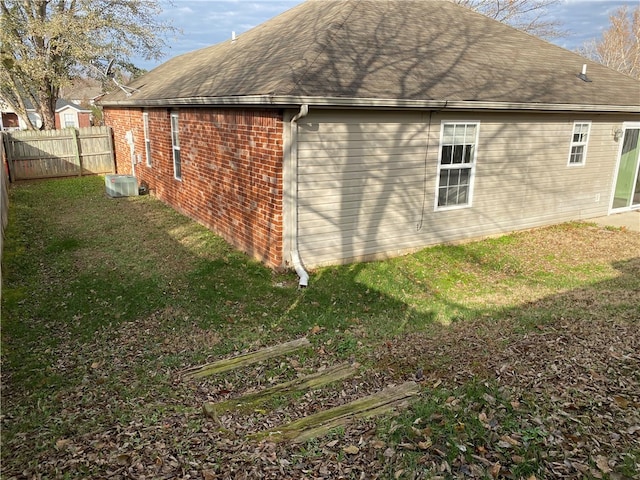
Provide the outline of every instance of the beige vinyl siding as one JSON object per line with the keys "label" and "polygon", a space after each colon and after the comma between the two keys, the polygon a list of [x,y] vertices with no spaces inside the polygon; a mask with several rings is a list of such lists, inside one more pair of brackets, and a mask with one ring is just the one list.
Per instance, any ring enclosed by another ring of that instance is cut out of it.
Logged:
{"label": "beige vinyl siding", "polygon": [[[610,116],[526,114],[495,114],[434,112],[430,117],[429,112],[341,111],[311,111],[308,116],[300,120],[298,128],[298,247],[305,266],[314,266],[395,255],[437,243],[457,241],[572,220],[583,219],[607,214],[618,147],[612,132],[627,118]],[[435,210],[440,132],[442,121],[480,122],[472,203],[470,207],[440,211]],[[592,122],[585,165],[568,167],[567,163],[574,123],[577,119]],[[427,158],[427,137],[430,130]]]}

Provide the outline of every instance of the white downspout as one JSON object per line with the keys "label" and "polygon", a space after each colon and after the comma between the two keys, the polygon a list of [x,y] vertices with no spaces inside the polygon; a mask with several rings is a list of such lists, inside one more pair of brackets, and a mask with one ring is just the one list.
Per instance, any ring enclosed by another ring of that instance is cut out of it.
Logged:
{"label": "white downspout", "polygon": [[297,121],[307,115],[309,110],[308,104],[302,104],[300,110],[290,121],[291,134],[290,151],[291,164],[295,167],[291,173],[290,188],[290,194],[293,200],[292,203],[291,225],[292,233],[291,252],[290,253],[294,268],[299,277],[299,287],[306,287],[308,286],[309,275],[304,268],[301,261],[298,249],[298,216],[297,212],[298,206],[297,179]]}

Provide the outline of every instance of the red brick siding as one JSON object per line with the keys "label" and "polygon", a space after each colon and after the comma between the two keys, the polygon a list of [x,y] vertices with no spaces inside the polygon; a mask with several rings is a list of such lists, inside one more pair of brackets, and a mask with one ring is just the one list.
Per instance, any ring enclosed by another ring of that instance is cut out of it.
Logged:
{"label": "red brick siding", "polygon": [[79,127],[80,128],[90,127],[91,125],[91,114],[87,113],[79,113],[78,115]]}
{"label": "red brick siding", "polygon": [[125,131],[133,130],[136,157],[140,155],[140,163],[135,164],[135,172],[139,182],[147,184],[151,193],[183,213],[210,228],[236,247],[272,267],[283,266],[282,171],[283,149],[283,127],[282,112],[274,110],[245,109],[183,108],[172,111],[179,113],[179,135],[182,170],[182,181],[174,179],[171,137],[170,110],[166,108],[144,110],[149,114],[152,166],[146,167],[143,125],[143,110],[104,108],[105,124],[113,127],[117,169],[117,173],[131,173],[131,153],[125,138]]}

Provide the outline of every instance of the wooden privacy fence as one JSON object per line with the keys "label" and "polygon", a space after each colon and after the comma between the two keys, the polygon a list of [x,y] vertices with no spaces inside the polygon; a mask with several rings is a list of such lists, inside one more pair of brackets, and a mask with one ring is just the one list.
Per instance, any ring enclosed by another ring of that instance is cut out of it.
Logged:
{"label": "wooden privacy fence", "polygon": [[77,175],[115,173],[112,133],[110,127],[89,127],[80,129],[68,128],[61,130],[8,132],[3,134],[5,149],[9,171],[11,181],[20,180],[72,176]]}
{"label": "wooden privacy fence", "polygon": [[4,235],[8,220],[9,199],[8,196],[8,180],[7,171],[5,167],[5,154],[2,139],[0,134],[0,212],[0,297],[1,299],[2,285],[2,277],[1,264],[4,242]]}

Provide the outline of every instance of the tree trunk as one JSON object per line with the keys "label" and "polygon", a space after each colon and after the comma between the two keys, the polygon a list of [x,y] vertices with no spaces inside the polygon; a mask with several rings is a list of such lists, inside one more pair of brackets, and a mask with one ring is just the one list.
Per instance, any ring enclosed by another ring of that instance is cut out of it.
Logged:
{"label": "tree trunk", "polygon": [[56,129],[55,120],[55,107],[57,100],[57,94],[55,94],[56,88],[45,86],[40,89],[38,93],[39,104],[36,112],[40,115],[42,122],[42,130],[51,130]]}

